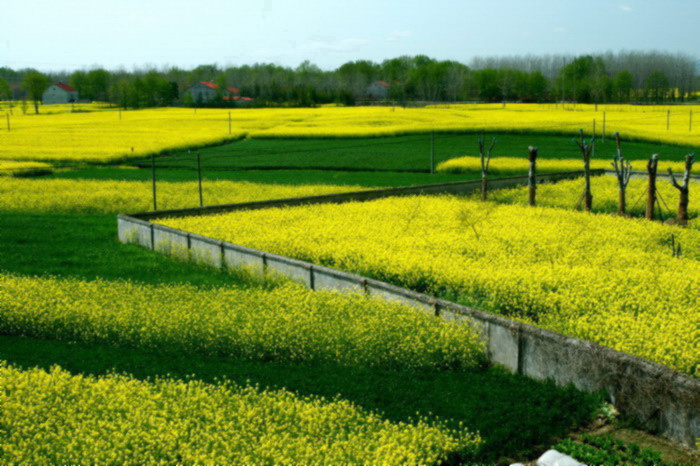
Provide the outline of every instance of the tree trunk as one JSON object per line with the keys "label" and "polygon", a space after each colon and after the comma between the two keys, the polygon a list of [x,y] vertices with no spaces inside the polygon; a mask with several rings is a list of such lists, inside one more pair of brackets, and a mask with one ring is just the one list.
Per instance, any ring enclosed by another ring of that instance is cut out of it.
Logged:
{"label": "tree trunk", "polygon": [[653,154],[647,166],[649,179],[648,180],[647,202],[646,209],[645,218],[649,220],[654,220],[654,209],[656,201],[656,178],[658,163],[658,154]]}
{"label": "tree trunk", "polygon": [[688,154],[685,159],[685,169],[683,182],[683,186],[677,186],[674,184],[679,190],[680,194],[679,205],[677,219],[679,225],[687,225],[688,217],[689,192],[690,186],[690,179],[693,163],[694,165],[694,154]]}
{"label": "tree trunk", "polygon": [[590,213],[592,209],[592,199],[593,197],[591,192],[590,177],[590,159],[586,159],[584,163],[584,167],[585,187],[584,194],[585,210]]}
{"label": "tree trunk", "polygon": [[537,148],[530,146],[529,149],[529,163],[530,161],[528,177],[529,197],[529,206],[536,206],[536,168]]}
{"label": "tree trunk", "polygon": [[481,184],[481,191],[482,201],[486,201],[487,197],[487,181],[486,174],[482,173]]}
{"label": "tree trunk", "polygon": [[688,220],[688,214],[689,194],[689,190],[686,186],[685,188],[680,190],[680,197],[677,218],[677,223],[680,225],[686,225]]}
{"label": "tree trunk", "polygon": [[626,187],[619,186],[619,199],[618,214],[623,215],[626,213]]}

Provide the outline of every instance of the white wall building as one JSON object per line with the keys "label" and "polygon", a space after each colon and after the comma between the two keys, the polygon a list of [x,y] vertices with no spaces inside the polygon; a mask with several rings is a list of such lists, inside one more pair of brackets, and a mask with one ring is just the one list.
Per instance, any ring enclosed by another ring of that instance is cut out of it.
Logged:
{"label": "white wall building", "polygon": [[368,86],[367,93],[368,98],[375,99],[385,99],[389,97],[390,84],[384,81],[376,81]]}
{"label": "white wall building", "polygon": [[74,102],[78,101],[78,94],[77,90],[68,84],[58,83],[50,86],[44,92],[42,98],[43,104],[62,104]]}
{"label": "white wall building", "polygon": [[198,103],[210,102],[214,99],[217,93],[218,87],[215,83],[208,81],[201,81],[192,85],[183,91],[180,97],[184,101],[186,94],[191,97],[193,102]]}

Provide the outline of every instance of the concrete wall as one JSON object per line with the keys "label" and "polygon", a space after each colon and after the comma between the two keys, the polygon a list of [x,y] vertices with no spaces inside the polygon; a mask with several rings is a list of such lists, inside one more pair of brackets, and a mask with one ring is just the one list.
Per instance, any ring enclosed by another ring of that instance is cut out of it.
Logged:
{"label": "concrete wall", "polygon": [[[486,344],[488,359],[515,372],[541,380],[554,380],[558,385],[573,384],[581,390],[593,392],[604,390],[610,394],[618,410],[635,419],[648,429],[664,437],[689,447],[696,448],[696,439],[700,437],[700,380],[673,371],[663,366],[592,343],[514,321],[492,314],[419,293],[376,280],[197,235],[173,228],[147,222],[134,216],[120,215],[118,219],[119,240],[126,243],[135,243],[150,249],[171,251],[217,268],[244,266],[256,273],[285,275],[315,290],[325,289],[353,291],[409,304],[419,310],[443,319],[468,323],[479,330]],[[267,205],[276,205],[279,201],[268,201]],[[186,255],[182,252],[183,244],[187,248]]]}

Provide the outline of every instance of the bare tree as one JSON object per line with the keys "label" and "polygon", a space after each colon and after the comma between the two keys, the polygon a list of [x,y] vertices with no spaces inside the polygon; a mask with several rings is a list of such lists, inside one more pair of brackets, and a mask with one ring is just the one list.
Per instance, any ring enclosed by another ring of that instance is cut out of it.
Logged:
{"label": "bare tree", "polygon": [[619,134],[617,131],[614,135],[617,147],[617,154],[613,156],[613,161],[611,164],[615,171],[616,176],[618,180],[619,199],[618,210],[618,214],[622,215],[626,213],[626,190],[631,174],[632,169],[629,161],[625,160],[622,154]]}
{"label": "bare tree", "polygon": [[595,142],[595,138],[591,138],[590,145],[583,137],[583,130],[580,128],[579,139],[572,139],[580,148],[584,164],[584,174],[585,184],[583,196],[585,209],[589,213],[592,209],[592,197],[590,182],[590,161]]}
{"label": "bare tree", "polygon": [[482,200],[486,201],[487,193],[487,181],[486,181],[488,173],[492,149],[493,149],[497,142],[496,138],[493,138],[490,146],[487,153],[485,153],[485,143],[483,135],[478,140],[478,144],[480,153],[481,171],[481,188]]}
{"label": "bare tree", "polygon": [[695,154],[692,153],[685,156],[685,170],[683,178],[683,185],[679,185],[670,166],[668,169],[671,179],[672,185],[679,190],[680,196],[677,218],[677,224],[682,225],[686,225],[688,220],[689,188],[690,175],[692,167],[694,163],[694,158]]}

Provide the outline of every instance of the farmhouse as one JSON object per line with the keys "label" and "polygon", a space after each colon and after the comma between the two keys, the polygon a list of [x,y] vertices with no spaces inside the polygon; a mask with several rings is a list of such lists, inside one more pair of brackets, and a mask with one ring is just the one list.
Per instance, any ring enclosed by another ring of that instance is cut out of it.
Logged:
{"label": "farmhouse", "polygon": [[384,99],[388,98],[390,86],[390,84],[384,81],[376,81],[368,86],[367,93],[368,98],[380,99]]}
{"label": "farmhouse", "polygon": [[43,94],[42,98],[43,104],[56,104],[76,102],[78,99],[78,93],[76,89],[69,85],[64,83],[50,85]]}
{"label": "farmhouse", "polygon": [[210,81],[201,81],[190,86],[183,91],[181,96],[183,101],[188,94],[194,102],[199,103],[211,102],[219,96],[224,100],[231,100],[231,98],[237,96],[240,92],[238,88],[230,86],[222,90],[220,88],[217,84]]}
{"label": "farmhouse", "polygon": [[9,100],[20,100],[27,97],[27,93],[25,89],[22,88],[20,84],[10,84],[9,87],[10,87],[11,95]]}

